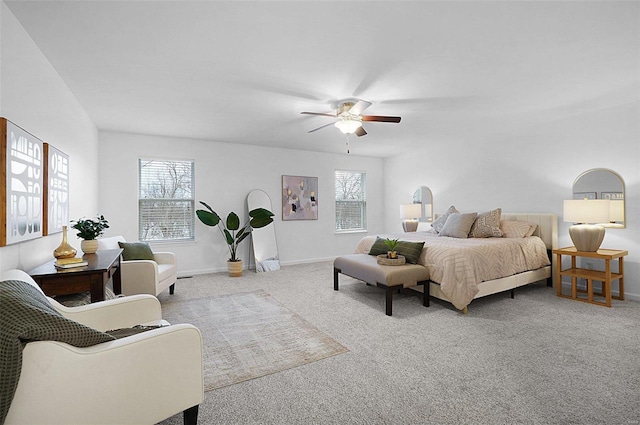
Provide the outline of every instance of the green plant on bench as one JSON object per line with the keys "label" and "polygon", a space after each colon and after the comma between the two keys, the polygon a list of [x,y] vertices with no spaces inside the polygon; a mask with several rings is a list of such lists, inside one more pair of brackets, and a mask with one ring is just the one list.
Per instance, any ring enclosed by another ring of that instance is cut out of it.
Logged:
{"label": "green plant on bench", "polygon": [[391,259],[393,259],[397,258],[397,255],[396,248],[398,244],[398,239],[391,239],[387,238],[384,242],[388,249],[387,257]]}

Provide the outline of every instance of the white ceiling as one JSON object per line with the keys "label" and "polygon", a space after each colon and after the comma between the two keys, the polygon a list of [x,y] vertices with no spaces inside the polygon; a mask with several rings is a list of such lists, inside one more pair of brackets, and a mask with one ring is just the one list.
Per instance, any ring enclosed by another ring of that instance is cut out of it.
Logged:
{"label": "white ceiling", "polygon": [[403,116],[400,124],[366,123],[367,136],[350,140],[352,154],[387,157],[416,145],[435,143],[481,143],[494,135],[579,113],[639,101],[639,2],[546,2],[344,1],[279,2],[261,1],[4,1],[81,103],[99,129],[340,153],[345,152],[345,136],[332,126],[313,133],[307,131],[329,122],[332,118],[300,115],[301,111],[329,112],[335,100],[356,97],[373,102],[367,114]]}

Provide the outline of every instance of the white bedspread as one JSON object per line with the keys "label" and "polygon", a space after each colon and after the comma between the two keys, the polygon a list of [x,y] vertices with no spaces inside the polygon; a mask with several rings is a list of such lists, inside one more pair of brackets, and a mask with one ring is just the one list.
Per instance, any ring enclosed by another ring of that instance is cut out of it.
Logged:
{"label": "white bedspread", "polygon": [[[382,235],[379,236],[410,241],[426,241],[418,263],[428,268],[431,280],[440,284],[442,291],[457,309],[462,309],[470,303],[478,292],[478,286],[481,282],[510,276],[526,271],[539,269],[550,264],[545,245],[539,237],[515,238],[478,238],[460,239],[448,237],[442,237],[430,232],[414,232],[410,233]],[[367,236],[360,241],[354,252],[368,254],[377,236]]]}

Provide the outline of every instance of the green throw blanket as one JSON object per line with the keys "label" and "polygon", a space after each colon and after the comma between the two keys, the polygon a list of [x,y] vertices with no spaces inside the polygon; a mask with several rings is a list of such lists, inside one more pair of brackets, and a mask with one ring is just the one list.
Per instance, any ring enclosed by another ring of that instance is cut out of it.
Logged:
{"label": "green throw blanket", "polygon": [[25,344],[32,341],[43,341],[47,340],[63,342],[78,347],[85,347],[116,339],[110,335],[66,318],[56,311],[42,293],[26,282],[10,280],[0,282],[0,318],[1,322],[0,333],[0,424],[4,423],[7,414],[17,387],[22,365],[22,351]]}

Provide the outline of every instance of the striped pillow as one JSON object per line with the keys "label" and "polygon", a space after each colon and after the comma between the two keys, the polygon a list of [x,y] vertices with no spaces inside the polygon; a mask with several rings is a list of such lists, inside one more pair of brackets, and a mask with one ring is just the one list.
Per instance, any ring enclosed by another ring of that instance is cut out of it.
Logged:
{"label": "striped pillow", "polygon": [[402,241],[398,241],[396,252],[400,255],[404,256],[407,263],[417,264],[423,248],[425,242],[416,242]]}

